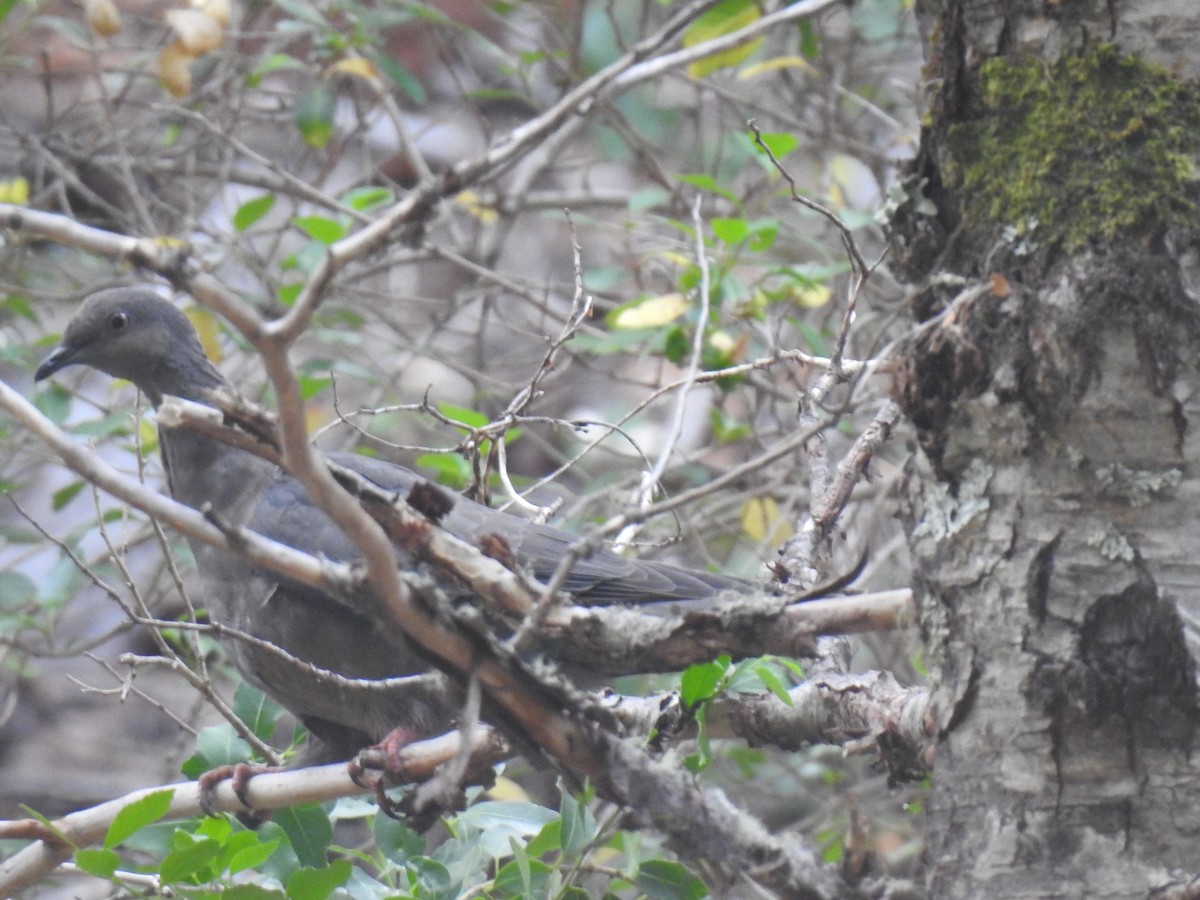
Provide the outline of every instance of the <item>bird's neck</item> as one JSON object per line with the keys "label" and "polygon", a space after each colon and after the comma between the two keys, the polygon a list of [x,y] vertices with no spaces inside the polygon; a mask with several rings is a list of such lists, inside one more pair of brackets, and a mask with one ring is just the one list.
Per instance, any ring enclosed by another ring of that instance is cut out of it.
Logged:
{"label": "bird's neck", "polygon": [[276,474],[277,466],[248,451],[230,446],[216,439],[182,427],[159,426],[159,441],[169,491],[176,500],[197,509],[207,505],[231,525],[241,525],[250,511],[247,505],[257,497],[263,484]]}
{"label": "bird's neck", "polygon": [[[177,500],[197,509],[206,504],[232,524],[239,524],[244,517],[243,507],[247,499],[256,497],[262,481],[271,477],[277,468],[273,464],[253,454],[182,426],[159,426],[160,447],[171,495]],[[166,396],[174,396],[211,406],[214,402],[205,394],[209,390],[229,387],[228,383],[208,360],[198,346],[164,360],[151,382],[159,394],[149,396],[157,408]]]}
{"label": "bird's neck", "polygon": [[165,357],[146,385],[139,385],[148,396],[155,407],[161,406],[164,396],[175,396],[209,405],[213,404],[204,396],[207,390],[228,387],[228,383],[197,346],[176,354],[170,354]]}

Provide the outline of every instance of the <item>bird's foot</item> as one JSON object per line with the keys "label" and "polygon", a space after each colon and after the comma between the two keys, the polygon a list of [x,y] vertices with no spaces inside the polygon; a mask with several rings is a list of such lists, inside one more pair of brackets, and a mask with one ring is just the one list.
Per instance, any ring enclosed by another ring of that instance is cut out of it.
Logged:
{"label": "bird's foot", "polygon": [[214,805],[216,788],[222,782],[229,781],[234,794],[247,810],[236,813],[239,820],[249,828],[257,828],[270,818],[270,812],[255,810],[249,800],[247,794],[250,780],[256,775],[272,772],[284,771],[281,767],[254,764],[241,763],[233,765],[221,765],[204,773],[197,779],[200,791],[199,804],[204,813],[209,816],[217,815]]}
{"label": "bird's foot", "polygon": [[[382,811],[394,818],[403,818],[402,804],[391,799],[385,792],[389,786],[403,783],[408,780],[401,754],[402,750],[419,738],[416,733],[398,727],[394,729],[380,741],[362,751],[348,763],[350,778],[357,784],[363,787],[373,786],[377,803]],[[371,784],[364,778],[367,770],[379,771],[379,777]]]}

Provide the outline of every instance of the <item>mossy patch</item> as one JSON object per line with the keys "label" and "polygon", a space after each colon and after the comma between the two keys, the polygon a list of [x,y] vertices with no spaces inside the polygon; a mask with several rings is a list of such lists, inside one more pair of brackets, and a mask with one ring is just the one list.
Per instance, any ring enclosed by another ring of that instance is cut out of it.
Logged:
{"label": "mossy patch", "polygon": [[1038,245],[1075,252],[1091,244],[1147,234],[1181,218],[1196,216],[1200,183],[1194,155],[1200,151],[1200,92],[1195,84],[1181,82],[1166,71],[1120,54],[1111,45],[1101,45],[1081,55],[1068,55],[1049,66],[1043,61],[990,60],[982,66],[969,120],[950,129],[951,163],[944,173],[958,186],[967,227],[998,227],[1031,232]]}

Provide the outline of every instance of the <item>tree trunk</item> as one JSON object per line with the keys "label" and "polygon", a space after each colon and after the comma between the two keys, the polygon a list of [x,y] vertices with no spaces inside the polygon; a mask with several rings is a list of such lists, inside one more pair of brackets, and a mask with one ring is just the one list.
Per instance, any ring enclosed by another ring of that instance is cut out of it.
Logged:
{"label": "tree trunk", "polygon": [[1180,891],[1200,868],[1200,766],[1194,753],[1198,722],[1195,670],[1185,637],[1190,605],[1200,606],[1200,239],[1196,155],[1200,147],[1200,10],[1194,2],[960,2],[918,2],[927,51],[930,104],[921,148],[893,229],[896,267],[919,285],[913,308],[918,325],[901,393],[922,444],[908,481],[907,512],[926,653],[941,682],[935,703],[940,735],[928,815],[928,880],[932,897],[1127,897]]}

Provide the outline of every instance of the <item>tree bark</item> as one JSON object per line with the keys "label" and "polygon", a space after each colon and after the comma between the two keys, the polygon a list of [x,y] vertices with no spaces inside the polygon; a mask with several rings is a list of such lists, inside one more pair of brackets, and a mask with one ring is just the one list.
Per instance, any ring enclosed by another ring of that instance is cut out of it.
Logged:
{"label": "tree bark", "polygon": [[909,471],[906,511],[925,648],[940,684],[933,701],[940,732],[927,820],[927,879],[931,897],[1132,897],[1183,892],[1199,868],[1200,806],[1195,668],[1185,637],[1190,604],[1200,605],[1200,497],[1200,238],[1195,175],[1200,9],[1188,2],[959,2],[917,3],[926,44],[929,106],[921,147],[893,225],[897,268],[918,285],[914,307],[917,326],[899,392],[922,446]]}

